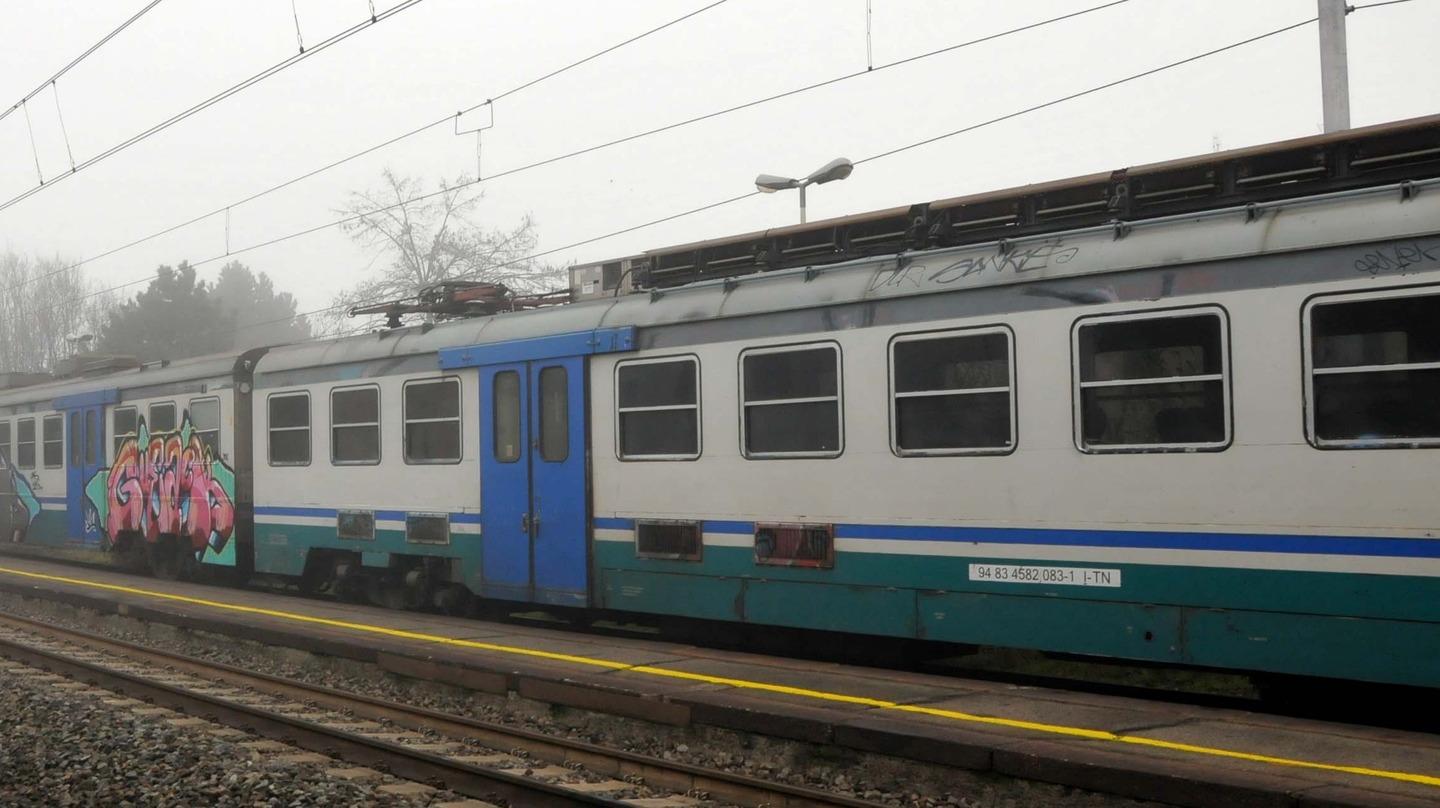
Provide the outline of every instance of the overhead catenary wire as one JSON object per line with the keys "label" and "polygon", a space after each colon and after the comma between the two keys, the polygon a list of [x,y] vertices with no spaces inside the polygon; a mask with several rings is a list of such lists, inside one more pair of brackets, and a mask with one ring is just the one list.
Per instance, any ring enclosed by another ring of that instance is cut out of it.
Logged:
{"label": "overhead catenary wire", "polygon": [[[964,133],[995,125],[1028,114],[1177,68],[1298,29],[1315,22],[1317,18],[1308,19],[1110,81],[1039,104],[1034,105],[919,141],[867,156],[854,161],[856,165],[879,160]],[[730,204],[759,195],[758,190],[722,200],[665,217],[538,253],[498,265],[502,267],[531,260]],[[236,253],[258,249],[314,233],[455,189],[460,185],[446,188],[372,211],[309,228],[235,250]],[[353,306],[384,302],[380,300],[346,302],[302,313],[275,321],[282,322]],[[81,296],[79,301],[150,281],[152,276],[148,276]],[[220,260],[229,256],[217,256],[191,264],[197,266]],[[476,278],[462,275],[451,280],[472,280]],[[245,327],[275,324],[268,321]]]}
{"label": "overhead catenary wire", "polygon": [[163,0],[152,0],[121,24],[77,56],[55,73],[26,94],[0,114],[0,121],[2,121],[17,109],[55,82],[76,66],[159,4]]}
{"label": "overhead catenary wire", "polygon": [[[1105,3],[954,44],[863,70],[849,73],[588,146],[488,175],[482,180],[492,181],[709,120],[853,79],[1046,26],[1127,3],[1130,0],[1112,0]],[[505,91],[483,102],[427,123],[320,167],[220,207],[55,270],[50,274],[56,274],[91,263],[179,230],[281,190],[436,127],[536,84],[722,4],[728,0],[719,0],[540,77]],[[478,177],[469,184],[481,181]]]}
{"label": "overhead catenary wire", "polygon": [[67,178],[165,130],[241,92],[350,37],[418,4],[424,0],[402,0],[394,6],[379,13],[375,20],[364,20],[297,54],[289,57],[229,87],[151,127],[75,165],[70,172],[57,176],[49,183],[42,183],[0,203],[0,212]]}
{"label": "overhead catenary wire", "polygon": [[13,285],[14,288],[74,269],[164,236],[223,213],[228,217],[232,209],[252,202],[439,126],[456,121],[460,116],[476,110],[494,101],[508,97],[583,65],[597,58],[639,41],[724,4],[730,0],[716,0],[709,4],[623,40],[582,58],[504,91],[485,101],[454,113],[450,113],[324,165],[224,205],[100,253],[66,265],[36,278]]}

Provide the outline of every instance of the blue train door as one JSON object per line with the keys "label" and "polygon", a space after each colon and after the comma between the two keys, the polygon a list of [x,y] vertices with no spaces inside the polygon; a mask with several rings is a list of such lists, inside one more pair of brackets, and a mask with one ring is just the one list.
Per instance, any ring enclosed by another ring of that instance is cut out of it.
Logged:
{"label": "blue train door", "polygon": [[96,506],[88,500],[87,488],[105,464],[104,409],[101,405],[90,405],[65,410],[67,443],[66,470],[66,487],[68,534],[71,538],[79,538],[88,544],[99,543],[102,533]]}
{"label": "blue train door", "polygon": [[635,328],[623,326],[442,350],[439,358],[442,369],[476,367],[479,374],[481,505],[481,596],[579,606],[589,604],[590,529],[587,397],[587,357],[592,354],[634,350]]}
{"label": "blue train door", "polygon": [[571,357],[481,367],[482,568],[485,594],[495,597],[582,606],[587,601],[588,549],[584,400],[584,359]]}

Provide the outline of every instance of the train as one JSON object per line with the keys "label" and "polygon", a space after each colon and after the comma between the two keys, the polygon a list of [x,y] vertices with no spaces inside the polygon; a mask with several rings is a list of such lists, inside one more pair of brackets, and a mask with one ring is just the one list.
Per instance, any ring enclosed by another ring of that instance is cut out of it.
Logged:
{"label": "train", "polygon": [[447,316],[367,333],[170,362],[107,367],[0,389],[0,548],[59,554],[88,550],[135,558],[164,579],[222,570],[243,581],[261,576],[396,607],[463,610],[480,601],[808,632],[1022,649],[1161,664],[1436,688],[1440,680],[1440,246],[1440,115],[673,247],[576,268],[564,304],[508,307],[497,290],[448,296]]}

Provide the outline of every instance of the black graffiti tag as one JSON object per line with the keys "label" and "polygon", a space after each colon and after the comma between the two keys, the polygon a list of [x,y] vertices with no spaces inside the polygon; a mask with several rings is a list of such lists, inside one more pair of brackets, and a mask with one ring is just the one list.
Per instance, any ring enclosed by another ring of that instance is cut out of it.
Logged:
{"label": "black graffiti tag", "polygon": [[918,288],[925,284],[948,285],[982,273],[997,274],[1007,272],[1021,274],[1068,263],[1079,253],[1079,247],[1066,247],[1061,240],[1056,239],[1032,246],[1014,248],[1004,252],[962,258],[932,271],[923,265],[909,265],[878,273],[871,283],[871,290],[886,286],[909,286]]}
{"label": "black graffiti tag", "polygon": [[1394,244],[1366,253],[1354,262],[1354,268],[1358,272],[1374,276],[1388,272],[1399,272],[1416,265],[1440,262],[1440,243],[1423,245],[1419,242]]}

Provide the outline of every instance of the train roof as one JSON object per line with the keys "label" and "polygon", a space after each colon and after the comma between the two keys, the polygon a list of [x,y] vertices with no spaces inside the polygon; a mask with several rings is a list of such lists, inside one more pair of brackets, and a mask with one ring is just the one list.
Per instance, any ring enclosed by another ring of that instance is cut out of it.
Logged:
{"label": "train roof", "polygon": [[170,361],[149,362],[137,367],[99,374],[59,379],[49,382],[4,390],[0,390],[0,407],[51,401],[58,398],[118,388],[123,399],[125,391],[163,386],[167,384],[213,379],[230,376],[242,354],[234,352]]}

